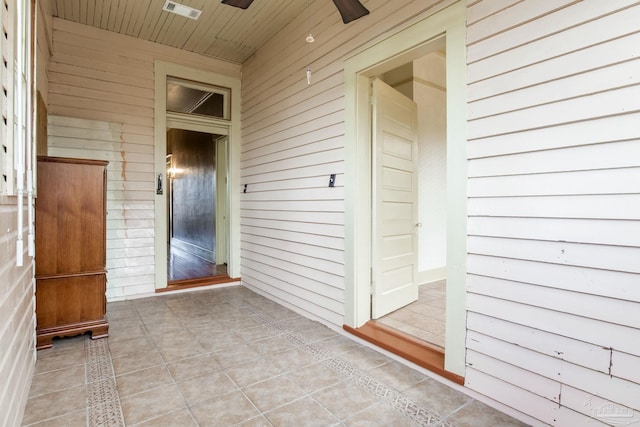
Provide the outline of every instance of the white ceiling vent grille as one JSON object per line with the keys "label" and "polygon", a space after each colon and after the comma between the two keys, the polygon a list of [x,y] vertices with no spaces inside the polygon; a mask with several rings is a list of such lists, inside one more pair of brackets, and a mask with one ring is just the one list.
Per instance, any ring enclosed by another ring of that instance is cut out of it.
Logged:
{"label": "white ceiling vent grille", "polygon": [[162,10],[192,19],[197,20],[202,12],[201,10],[195,9],[188,6],[183,5],[171,0],[166,0]]}

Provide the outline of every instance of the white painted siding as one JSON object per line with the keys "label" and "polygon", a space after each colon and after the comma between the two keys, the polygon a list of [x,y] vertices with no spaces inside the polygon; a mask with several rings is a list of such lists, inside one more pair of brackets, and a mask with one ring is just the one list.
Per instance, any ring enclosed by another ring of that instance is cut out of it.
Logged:
{"label": "white painted siding", "polygon": [[[16,267],[17,213],[17,199],[13,197],[0,196],[0,385],[0,426],[5,427],[20,426],[22,422],[23,413],[28,397],[36,359],[35,338],[34,258],[28,256],[26,242],[22,253],[23,267]],[[42,23],[49,10],[38,8],[37,62],[46,63],[48,59],[48,49],[41,49]],[[8,2],[9,6],[0,13],[4,19],[14,12],[15,2]],[[25,222],[22,230],[26,241],[28,233],[26,198],[23,213]],[[1,72],[3,85],[12,90],[13,83]],[[37,90],[46,92],[46,81],[38,80]],[[1,139],[6,137],[6,132],[2,132]],[[7,163],[12,166],[12,158]],[[10,117],[9,126],[13,125]]]}
{"label": "white painted siding", "polygon": [[[367,18],[344,25],[332,2],[312,1],[312,32],[317,41],[308,47],[304,40],[307,33],[307,15],[303,14],[293,21],[243,65],[241,182],[248,187],[241,200],[242,280],[246,286],[325,323],[342,327],[344,313],[344,94],[343,63],[346,58],[408,22],[433,13],[453,2],[449,1],[418,1],[399,3],[374,0],[365,3],[371,13]],[[307,86],[305,71],[308,64],[312,70],[311,85]],[[336,188],[328,188],[329,174],[336,174]]]}
{"label": "white painted siding", "polygon": [[[0,248],[0,319],[0,376],[2,383],[0,390],[0,426],[17,426],[21,424],[22,416],[27,399],[35,364],[35,316],[33,279],[34,275],[33,258],[27,256],[27,249],[25,244],[23,256],[24,267],[16,267],[17,210],[14,197],[12,202],[3,196],[0,199]],[[27,228],[25,224],[24,233],[27,236]],[[27,213],[25,208],[24,213],[26,219]]]}
{"label": "white painted siding", "polygon": [[48,127],[49,137],[49,154],[54,156],[99,159],[110,161],[107,170],[107,253],[108,287],[107,294],[109,298],[125,296],[137,293],[154,292],[154,259],[153,255],[154,223],[154,193],[153,165],[149,163],[149,158],[153,158],[153,136],[127,132],[122,124],[50,115]]}
{"label": "white painted siding", "polygon": [[640,41],[637,34],[640,11],[637,1],[526,1],[468,1],[468,152],[469,156],[468,249],[468,321],[466,386],[551,425],[608,425],[622,414],[627,421],[640,420],[640,316],[640,120]]}
{"label": "white painted siding", "polygon": [[158,59],[233,76],[238,75],[240,66],[161,45],[54,18],[54,52],[49,64],[49,155],[67,157],[109,160],[107,176],[107,260],[108,278],[107,298],[111,300],[139,294],[151,293],[155,291],[154,258],[154,203],[155,193],[154,170],[154,130],[153,126],[154,90],[153,61]]}
{"label": "white painted siding", "polygon": [[48,68],[50,53],[52,46],[52,19],[51,2],[39,1],[37,3],[38,14],[37,21],[37,30],[36,51],[37,53],[35,78],[37,83],[38,89],[46,105],[48,102]]}

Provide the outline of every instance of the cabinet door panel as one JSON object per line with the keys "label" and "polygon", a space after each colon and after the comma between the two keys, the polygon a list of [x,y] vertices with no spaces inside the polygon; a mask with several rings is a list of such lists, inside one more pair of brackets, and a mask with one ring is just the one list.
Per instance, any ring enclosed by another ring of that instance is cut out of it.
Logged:
{"label": "cabinet door panel", "polygon": [[106,281],[104,274],[53,278],[37,279],[36,296],[36,306],[37,326],[38,330],[55,327],[61,327],[67,325],[78,325],[83,323],[104,320],[105,312],[105,293]]}
{"label": "cabinet door panel", "polygon": [[67,274],[104,271],[105,261],[105,202],[104,193],[105,167],[101,165],[40,161],[38,165],[38,196],[36,202],[36,275]]}

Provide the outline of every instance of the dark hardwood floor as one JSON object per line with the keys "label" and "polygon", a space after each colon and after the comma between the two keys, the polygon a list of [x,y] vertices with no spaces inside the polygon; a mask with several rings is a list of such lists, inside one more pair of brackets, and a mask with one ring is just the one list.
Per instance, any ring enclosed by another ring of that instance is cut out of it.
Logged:
{"label": "dark hardwood floor", "polygon": [[168,281],[170,285],[173,282],[209,277],[227,276],[227,268],[225,264],[218,265],[207,261],[169,245],[168,248]]}

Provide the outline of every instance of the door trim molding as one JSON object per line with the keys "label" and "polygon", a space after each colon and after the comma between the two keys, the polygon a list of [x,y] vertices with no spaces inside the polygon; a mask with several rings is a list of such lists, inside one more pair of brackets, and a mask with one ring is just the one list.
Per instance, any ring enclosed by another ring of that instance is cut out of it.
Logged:
{"label": "door trim molding", "polygon": [[465,4],[461,1],[439,12],[405,28],[359,53],[345,61],[345,283],[345,325],[356,329],[370,320],[371,238],[371,193],[370,100],[369,82],[372,77],[393,69],[429,52],[430,42],[446,36],[447,120],[447,253],[447,295],[445,357],[445,370],[463,376],[465,371],[466,297],[466,86]]}
{"label": "door trim molding", "polygon": [[229,216],[227,207],[229,194],[228,181],[228,135],[216,138],[216,180],[217,184],[216,199],[216,246],[215,250],[216,260],[216,264],[224,264],[228,262],[227,251],[228,253],[228,225],[227,221]]}
{"label": "door trim molding", "polygon": [[[221,74],[159,60],[154,60],[154,127],[155,177],[161,176],[165,184],[166,134],[168,121],[177,119],[174,114],[167,115],[166,106],[166,78],[170,76],[205,83],[230,89],[231,119],[224,122],[228,129],[226,133],[229,137],[228,154],[228,224],[229,232],[228,275],[232,278],[238,278],[240,274],[240,193],[232,190],[239,187],[240,177],[240,94],[241,82],[240,78]],[[167,227],[166,210],[164,200],[165,194],[155,196],[155,288],[159,289],[167,287],[167,247],[166,243]],[[224,128],[223,121],[214,119],[209,122],[214,127]],[[196,118],[191,118],[191,125],[195,127],[206,127]]]}

